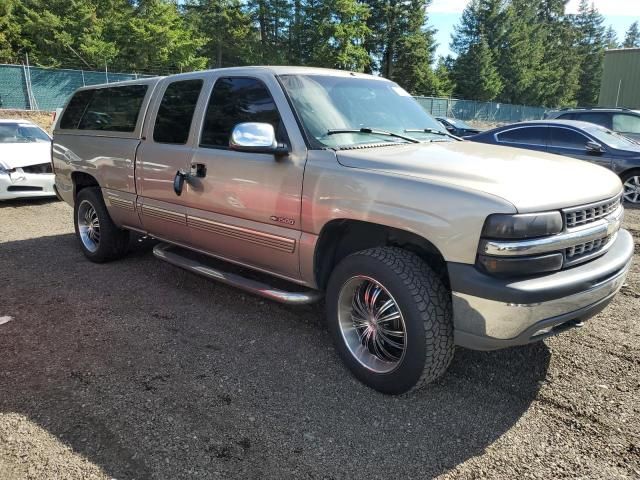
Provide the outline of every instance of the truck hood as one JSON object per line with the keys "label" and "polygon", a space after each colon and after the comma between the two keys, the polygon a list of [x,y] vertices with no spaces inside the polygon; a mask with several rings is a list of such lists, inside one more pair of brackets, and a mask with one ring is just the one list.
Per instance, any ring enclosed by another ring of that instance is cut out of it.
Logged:
{"label": "truck hood", "polygon": [[437,142],[337,151],[338,162],[346,167],[372,170],[420,178],[429,181],[448,184],[467,190],[481,191],[501,198],[513,204],[519,212],[530,212],[564,208],[594,202],[612,197],[621,192],[622,186],[618,176],[602,167],[572,158],[526,150],[464,141],[466,142]]}
{"label": "truck hood", "polygon": [[0,143],[0,166],[6,169],[11,169],[51,162],[51,143],[47,142],[36,142],[32,143]]}

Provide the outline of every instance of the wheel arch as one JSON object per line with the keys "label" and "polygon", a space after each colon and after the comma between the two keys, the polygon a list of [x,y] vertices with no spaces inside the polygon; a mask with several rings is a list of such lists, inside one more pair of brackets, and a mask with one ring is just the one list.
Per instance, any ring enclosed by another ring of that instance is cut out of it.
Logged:
{"label": "wheel arch", "polygon": [[405,249],[414,253],[424,260],[441,278],[446,286],[450,285],[444,256],[436,246],[429,240],[415,233],[381,224],[349,219],[334,219],[324,225],[317,240],[314,255],[314,277],[318,288],[325,290],[332,271],[339,262],[347,256],[356,252],[376,247],[393,246]]}
{"label": "wheel arch", "polygon": [[636,173],[640,175],[640,166],[633,166],[635,167],[628,168],[619,173],[619,177],[622,179],[627,175],[631,173]]}
{"label": "wheel arch", "polygon": [[99,183],[95,177],[85,172],[77,171],[71,172],[71,177],[73,184],[73,198],[75,203],[78,194],[82,189],[90,187],[100,187]]}

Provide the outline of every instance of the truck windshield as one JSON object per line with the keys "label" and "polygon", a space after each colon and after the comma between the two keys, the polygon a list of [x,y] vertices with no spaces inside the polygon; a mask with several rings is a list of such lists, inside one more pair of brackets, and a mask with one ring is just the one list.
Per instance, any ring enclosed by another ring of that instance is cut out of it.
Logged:
{"label": "truck windshield", "polygon": [[449,141],[450,137],[441,124],[423,110],[417,102],[405,91],[395,83],[382,79],[363,78],[309,74],[305,75],[296,74],[279,76],[307,133],[325,147],[342,148],[356,145],[390,143],[407,143],[413,140],[428,141]]}

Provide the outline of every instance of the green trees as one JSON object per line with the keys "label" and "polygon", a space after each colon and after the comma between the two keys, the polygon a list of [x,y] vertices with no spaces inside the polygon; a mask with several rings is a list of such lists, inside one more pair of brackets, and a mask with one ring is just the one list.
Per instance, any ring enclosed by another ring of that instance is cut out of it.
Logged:
{"label": "green trees", "polygon": [[605,34],[605,45],[607,49],[614,49],[619,47],[618,39],[617,34],[615,30],[612,26],[609,26]]}
{"label": "green trees", "polygon": [[580,67],[579,82],[579,88],[576,94],[577,104],[583,106],[592,106],[597,104],[603,68],[605,46],[605,36],[604,19],[587,0],[581,0],[578,14],[574,17],[574,26],[576,34],[576,53]]}
{"label": "green trees", "polygon": [[257,62],[257,54],[255,50],[256,36],[253,30],[251,17],[242,7],[240,0],[191,0],[185,4],[185,18],[187,23],[202,40],[197,51],[199,55],[206,58],[206,67],[215,68],[249,64]]}
{"label": "green trees", "polygon": [[[458,55],[451,67],[456,84],[455,95],[467,98],[496,100],[501,102],[544,105],[552,107],[570,105],[590,106],[597,103],[602,73],[605,49],[617,46],[615,31],[604,28],[604,18],[588,0],[581,0],[577,15],[565,15],[567,0],[472,0],[465,10],[453,37],[451,47]],[[478,88],[479,80],[466,78],[474,72],[488,72],[484,82],[493,86],[487,89]]]}
{"label": "green trees", "polygon": [[463,98],[468,98],[483,101],[489,101],[495,99],[502,90],[504,86],[496,67],[493,54],[486,39],[481,35],[475,43],[470,44],[468,50],[464,52],[457,58],[453,72],[453,78],[456,84],[456,92]]}
{"label": "green trees", "polygon": [[[603,18],[588,0],[582,0],[577,15],[565,14],[569,0],[470,0],[452,37],[451,47],[457,56],[435,61],[435,31],[429,25],[429,10],[432,0],[0,0],[0,62],[13,63],[24,61],[26,53],[32,65],[157,73],[165,73],[248,64],[292,64],[346,69],[379,74],[395,81],[413,94],[428,95],[453,95],[463,98],[548,106],[593,105],[597,101],[605,49],[619,47],[616,31],[605,28]],[[622,42],[625,47],[640,47],[640,26],[634,21]]]}
{"label": "green trees", "polygon": [[[134,3],[126,0],[11,0],[8,7],[2,7],[5,11],[0,10],[0,24],[7,21],[10,26],[8,32],[12,34],[11,51],[3,54],[0,61],[18,61],[24,53],[29,54],[31,63],[47,67],[74,66],[85,68],[135,71],[162,72],[196,69],[204,67],[207,61],[197,53],[204,41],[185,20],[176,2],[161,0],[140,0]],[[11,28],[19,30],[19,34],[12,33]],[[5,14],[10,11],[10,18]]]}
{"label": "green trees", "polygon": [[639,22],[633,22],[626,33],[624,41],[622,46],[625,48],[640,48],[640,31]]}

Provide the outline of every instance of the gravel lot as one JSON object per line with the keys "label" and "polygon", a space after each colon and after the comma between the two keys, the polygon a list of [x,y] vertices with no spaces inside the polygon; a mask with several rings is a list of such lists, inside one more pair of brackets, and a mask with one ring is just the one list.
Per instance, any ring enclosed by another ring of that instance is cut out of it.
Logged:
{"label": "gravel lot", "polygon": [[[640,262],[636,262],[624,289],[612,305],[582,328],[532,346],[491,353],[458,350],[452,367],[440,382],[407,398],[386,397],[364,387],[350,376],[335,355],[319,308],[279,306],[192,275],[154,259],[146,242],[139,243],[127,259],[102,266],[87,262],[76,245],[69,207],[57,201],[0,203],[0,456],[0,479],[97,478],[137,479],[224,478],[505,478],[640,478]],[[640,210],[627,210],[627,228],[633,229],[640,254]]]}

